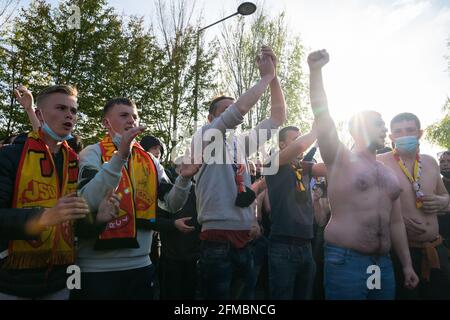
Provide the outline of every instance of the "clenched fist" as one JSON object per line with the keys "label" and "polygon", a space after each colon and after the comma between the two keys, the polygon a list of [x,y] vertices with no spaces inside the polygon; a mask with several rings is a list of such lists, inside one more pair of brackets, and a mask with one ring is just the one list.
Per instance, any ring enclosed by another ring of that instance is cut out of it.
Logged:
{"label": "clenched fist", "polygon": [[310,70],[315,70],[320,69],[329,62],[329,55],[327,51],[325,50],[321,50],[310,53],[307,60]]}

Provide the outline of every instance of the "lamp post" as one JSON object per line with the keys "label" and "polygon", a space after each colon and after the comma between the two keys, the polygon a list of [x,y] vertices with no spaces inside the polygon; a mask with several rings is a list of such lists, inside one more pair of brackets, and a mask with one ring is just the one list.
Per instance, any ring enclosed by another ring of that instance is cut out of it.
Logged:
{"label": "lamp post", "polygon": [[197,31],[196,40],[196,53],[195,76],[194,101],[194,133],[197,129],[198,111],[198,98],[199,66],[200,44],[200,34],[205,30],[213,26],[230,18],[239,14],[242,15],[250,15],[256,11],[256,5],[251,2],[244,2],[238,6],[237,11],[234,13],[211,24],[205,27],[201,28]]}

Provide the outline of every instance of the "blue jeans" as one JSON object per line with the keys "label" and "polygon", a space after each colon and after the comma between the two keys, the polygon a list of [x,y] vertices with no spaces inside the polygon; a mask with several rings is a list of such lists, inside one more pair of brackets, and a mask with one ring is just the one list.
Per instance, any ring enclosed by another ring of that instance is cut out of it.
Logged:
{"label": "blue jeans", "polygon": [[312,293],[316,269],[316,265],[312,255],[311,243],[307,243],[303,245],[287,244],[278,242],[271,240],[269,246],[269,279],[270,295],[271,299],[291,300],[293,299],[300,300],[312,299]]}
{"label": "blue jeans", "polygon": [[240,293],[239,299],[254,299],[254,292],[256,283],[256,279],[253,255],[251,249],[248,245],[240,249],[234,248],[229,242],[224,242],[202,241],[202,251],[200,261],[200,267],[202,287],[202,294],[204,299],[211,300],[229,300],[231,295],[231,287],[233,276],[241,278],[242,282],[242,289]]}
{"label": "blue jeans", "polygon": [[[389,254],[383,255],[365,255],[353,250],[326,244],[325,249],[324,282],[326,299],[333,300],[393,300],[395,297],[395,280],[392,262]],[[368,268],[376,265],[379,269],[379,287],[375,284],[378,282],[374,280],[377,275],[377,271],[372,271],[377,267]]]}

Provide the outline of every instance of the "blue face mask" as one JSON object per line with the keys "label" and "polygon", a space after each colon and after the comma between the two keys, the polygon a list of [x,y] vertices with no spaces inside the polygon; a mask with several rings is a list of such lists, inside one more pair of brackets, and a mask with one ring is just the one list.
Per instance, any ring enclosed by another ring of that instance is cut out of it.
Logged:
{"label": "blue face mask", "polygon": [[113,128],[111,124],[111,123],[107,117],[106,120],[108,123],[110,127],[109,131],[110,131],[112,138],[112,140],[114,144],[117,148],[119,147],[121,143],[122,135],[116,132]]}
{"label": "blue face mask", "polygon": [[395,141],[394,141],[396,149],[401,152],[404,153],[415,153],[417,149],[418,143],[418,138],[415,136],[405,136],[395,139]]}
{"label": "blue face mask", "polygon": [[66,135],[67,136],[62,137],[58,135],[49,127],[47,123],[44,123],[42,130],[47,134],[53,139],[56,141],[60,142],[68,140],[73,138],[74,137],[70,134]]}
{"label": "blue face mask", "polygon": [[121,143],[122,135],[121,135],[117,133],[115,133],[113,138],[112,139],[113,143],[118,149]]}

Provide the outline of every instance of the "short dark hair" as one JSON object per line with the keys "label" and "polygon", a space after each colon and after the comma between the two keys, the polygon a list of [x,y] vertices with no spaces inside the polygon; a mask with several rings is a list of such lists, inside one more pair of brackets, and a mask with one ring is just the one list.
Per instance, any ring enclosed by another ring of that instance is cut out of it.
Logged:
{"label": "short dark hair", "polygon": [[54,85],[45,88],[41,91],[40,91],[36,97],[36,106],[39,107],[44,99],[46,99],[49,95],[57,93],[62,93],[71,96],[77,97],[78,93],[77,89],[75,87],[67,85]]}
{"label": "short dark hair", "polygon": [[236,100],[232,97],[226,96],[224,94],[213,99],[210,104],[209,109],[209,114],[214,114],[217,108],[217,103],[220,101],[227,99],[235,101],[233,100]]}
{"label": "short dark hair", "polygon": [[279,142],[284,142],[286,140],[287,134],[290,131],[294,131],[298,132],[301,130],[297,127],[295,126],[289,126],[282,128],[279,132]]}
{"label": "short dark hair", "polygon": [[444,155],[449,156],[450,156],[450,150],[446,150],[448,151],[445,151],[438,153],[439,160],[443,159]]}
{"label": "short dark hair", "polygon": [[84,145],[80,136],[75,134],[72,134],[73,137],[71,139],[67,140],[68,145],[78,154],[83,150],[84,146]]}
{"label": "short dark hair", "polygon": [[397,115],[391,120],[390,125],[391,130],[392,130],[393,124],[396,123],[404,121],[409,121],[414,120],[418,129],[420,130],[421,128],[421,124],[419,118],[415,115],[411,113],[405,112],[406,113],[401,113]]}
{"label": "short dark hair", "polygon": [[117,98],[110,99],[106,104],[103,109],[103,116],[105,116],[113,106],[121,104],[126,105],[132,107],[136,107],[136,105],[131,99],[124,97],[115,97]]}

